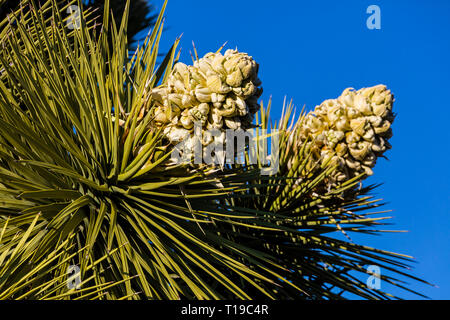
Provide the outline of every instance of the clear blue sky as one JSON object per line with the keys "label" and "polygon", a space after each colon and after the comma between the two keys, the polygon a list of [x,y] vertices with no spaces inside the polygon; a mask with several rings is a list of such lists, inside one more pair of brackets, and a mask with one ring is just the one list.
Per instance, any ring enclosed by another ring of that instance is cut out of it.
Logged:
{"label": "clear blue sky", "polygon": [[[392,150],[387,153],[389,160],[379,159],[374,175],[365,183],[384,183],[375,193],[390,203],[385,208],[394,209],[391,229],[409,230],[409,232],[366,237],[353,236],[354,240],[383,249],[413,255],[417,260],[412,273],[440,286],[436,288],[411,282],[411,288],[422,292],[434,299],[450,299],[450,188],[449,184],[450,64],[450,0],[416,1],[369,1],[353,0],[335,1],[331,0],[299,1],[213,1],[197,0],[193,1],[169,0],[166,16],[167,31],[163,34],[162,46],[166,53],[173,40],[182,33],[182,61],[189,63],[193,40],[200,55],[216,50],[227,40],[229,48],[237,48],[252,55],[260,65],[260,77],[263,82],[265,102],[272,94],[274,105],[274,117],[279,117],[284,97],[292,98],[297,106],[312,109],[323,100],[337,97],[347,87],[359,88],[384,83],[395,93],[394,111],[398,114],[393,126]],[[366,27],[367,7],[374,4],[381,8],[381,30],[370,30]],[[405,298],[416,298],[395,288],[391,290]],[[160,10],[163,0],[153,0],[153,5]]]}

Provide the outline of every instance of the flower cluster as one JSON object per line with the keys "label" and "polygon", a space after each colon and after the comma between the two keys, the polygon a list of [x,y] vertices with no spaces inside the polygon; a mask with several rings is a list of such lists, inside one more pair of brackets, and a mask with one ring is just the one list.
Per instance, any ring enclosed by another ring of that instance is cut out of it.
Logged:
{"label": "flower cluster", "polygon": [[[262,93],[261,82],[258,78],[258,64],[249,56],[236,50],[227,50],[224,55],[220,53],[209,53],[194,62],[193,67],[179,62],[175,65],[173,70],[164,86],[153,89],[152,96],[157,106],[153,108],[154,116],[154,122],[158,128],[163,126],[165,136],[172,142],[178,142],[194,131],[194,123],[201,123],[203,130],[220,129],[249,129],[252,125],[254,115],[260,108],[257,101]],[[203,141],[205,145],[212,141]]]}
{"label": "flower cluster", "polygon": [[305,116],[303,123],[299,128],[298,143],[302,144],[306,141],[315,161],[322,163],[330,161],[334,164],[338,164],[338,169],[332,177],[333,182],[339,182],[344,181],[362,173],[369,175],[373,173],[371,168],[375,165],[376,161],[391,146],[387,141],[392,135],[391,125],[394,119],[392,108],[394,99],[390,91],[383,85],[378,85],[373,87],[365,88],[356,91],[352,88],[345,89],[339,98],[326,100]]}

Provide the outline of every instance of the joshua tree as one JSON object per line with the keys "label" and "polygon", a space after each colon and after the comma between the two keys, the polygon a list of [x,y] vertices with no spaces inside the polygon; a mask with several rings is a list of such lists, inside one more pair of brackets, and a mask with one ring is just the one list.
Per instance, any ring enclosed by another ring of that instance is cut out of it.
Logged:
{"label": "joshua tree", "polygon": [[[262,91],[256,62],[247,54],[232,50],[211,52],[187,65],[178,61],[177,40],[158,67],[157,60],[164,6],[145,45],[129,56],[127,48],[128,5],[119,26],[105,13],[100,33],[91,33],[92,22],[86,12],[82,12],[79,28],[69,29],[62,13],[65,9],[52,0],[38,6],[32,1],[24,0],[22,10],[1,23],[0,86],[0,299],[231,299],[235,298],[312,299],[340,299],[351,293],[367,299],[393,298],[388,292],[366,286],[367,265],[377,265],[398,275],[419,280],[406,272],[410,257],[357,244],[350,240],[340,240],[337,234],[376,233],[387,217],[376,217],[372,209],[382,205],[369,194],[375,186],[362,186],[363,179],[370,175],[377,159],[390,147],[388,143],[394,118],[392,93],[383,85],[356,90],[346,89],[338,99],[326,100],[312,112],[295,117],[292,105],[286,105],[281,119],[270,126],[270,102],[266,107],[258,101]],[[234,139],[224,133],[228,130],[255,130],[255,140],[246,140],[244,146],[231,148],[226,163],[218,145],[225,143],[228,147]],[[177,162],[173,157],[182,141],[201,151],[221,164],[195,162],[191,156]],[[380,275],[383,281],[408,290],[394,276]],[[268,142],[272,142],[270,162],[263,155]],[[267,175],[267,164],[277,169]]]}

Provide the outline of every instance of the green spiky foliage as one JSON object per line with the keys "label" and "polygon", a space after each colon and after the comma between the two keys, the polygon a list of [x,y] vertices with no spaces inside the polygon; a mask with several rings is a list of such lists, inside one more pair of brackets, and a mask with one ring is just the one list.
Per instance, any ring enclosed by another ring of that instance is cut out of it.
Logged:
{"label": "green spiky foliage", "polygon": [[[236,232],[233,241],[242,242],[256,250],[263,251],[271,255],[283,270],[281,279],[291,284],[275,290],[279,298],[292,298],[296,289],[302,292],[302,297],[308,299],[343,299],[350,293],[365,299],[396,299],[400,298],[382,290],[369,289],[367,285],[367,267],[374,264],[391,275],[380,275],[381,281],[421,296],[419,292],[409,289],[406,285],[405,278],[425,283],[426,282],[408,273],[412,260],[410,256],[378,249],[358,244],[353,241],[351,234],[377,234],[384,231],[383,227],[391,217],[382,215],[390,211],[380,210],[383,205],[382,200],[374,198],[371,193],[378,185],[362,186],[362,181],[368,176],[363,173],[336,186],[331,187],[329,181],[338,167],[330,162],[312,161],[312,151],[307,149],[308,141],[301,145],[294,144],[299,139],[306,115],[302,109],[296,120],[293,103],[284,104],[282,118],[274,123],[270,119],[271,100],[266,108],[262,107],[256,122],[260,129],[257,130],[256,141],[261,141],[266,134],[276,135],[279,148],[278,173],[273,176],[259,177],[255,180],[248,181],[251,186],[247,191],[248,197],[235,199],[232,205],[244,208],[250,212],[270,212],[270,221],[277,226],[276,230],[266,230],[255,233],[248,229]],[[262,161],[258,158],[259,168],[263,168]]]}
{"label": "green spiky foliage", "polygon": [[[157,15],[153,14],[153,6],[148,1],[142,0],[136,0],[131,2],[131,5],[129,9],[129,22],[127,26],[127,36],[130,43],[143,40],[139,33],[147,29],[154,24]],[[103,0],[85,0],[81,2],[85,5],[84,9],[95,12],[95,20],[100,24],[102,23],[105,1]],[[117,25],[121,25],[120,24],[127,0],[110,0],[109,7],[112,11]],[[2,20],[14,10],[20,8],[20,1],[14,0],[0,0],[0,20]]]}
{"label": "green spiky foliage", "polygon": [[[164,83],[178,57],[176,41],[160,65],[156,65],[164,7],[144,45],[132,54],[127,51],[127,13],[117,27],[106,8],[101,34],[91,32],[89,18],[83,14],[80,29],[69,30],[63,17],[64,7],[48,0],[38,8],[33,1],[23,1],[23,10],[1,23],[2,50],[0,56],[1,79],[0,84],[0,299],[242,299],[261,298],[284,299],[316,299],[341,298],[344,291],[365,298],[390,298],[389,293],[368,289],[354,272],[365,272],[365,265],[374,264],[403,276],[410,257],[366,247],[336,238],[335,233],[363,232],[371,234],[383,218],[373,218],[370,210],[378,205],[367,194],[372,187],[357,189],[359,176],[333,189],[323,189],[322,183],[334,168],[326,165],[309,172],[302,169],[309,156],[306,149],[287,148],[285,143],[291,134],[289,108],[278,125],[280,132],[280,171],[276,176],[261,176],[260,165],[242,164],[218,168],[188,164],[173,165],[169,160],[171,148],[158,129],[150,130],[151,112],[139,119],[141,107],[152,108],[151,89]],[[80,268],[79,286],[70,287],[68,268],[75,265]],[[261,108],[261,128],[269,127],[268,109]],[[402,287],[402,283],[383,275],[383,280]],[[295,164],[288,170],[284,164],[293,156]],[[109,49],[108,38],[113,38],[114,50]]]}
{"label": "green spiky foliage", "polygon": [[[135,0],[130,2],[129,15],[127,26],[127,36],[130,43],[143,40],[139,33],[146,30],[150,27],[154,25],[157,15],[153,14],[153,7],[147,0]],[[121,19],[123,15],[127,0],[109,0],[109,7],[113,14],[116,24],[120,26]],[[105,0],[87,0],[83,2],[86,7],[93,10],[96,9],[100,16],[98,20],[101,24],[102,20],[102,14],[105,8]]]}

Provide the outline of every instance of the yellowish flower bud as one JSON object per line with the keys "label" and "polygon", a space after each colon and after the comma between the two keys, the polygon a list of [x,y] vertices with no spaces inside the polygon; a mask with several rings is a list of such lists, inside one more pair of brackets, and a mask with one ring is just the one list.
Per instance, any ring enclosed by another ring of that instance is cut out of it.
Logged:
{"label": "yellowish flower bud", "polygon": [[222,87],[222,82],[219,75],[215,74],[210,76],[207,78],[207,87],[214,93],[220,92]]}
{"label": "yellowish flower bud", "polygon": [[151,97],[165,108],[155,109],[154,125],[158,127],[164,125],[169,127],[164,129],[167,139],[173,142],[186,130],[193,132],[193,125],[194,121],[200,121],[203,130],[208,129],[224,129],[249,128],[253,120],[253,115],[259,110],[258,99],[262,93],[261,82],[257,77],[258,69],[258,64],[249,56],[236,50],[227,50],[224,54],[210,52],[203,57],[195,61],[193,65],[188,66],[180,62],[176,64],[167,79],[167,83],[160,87],[152,90]]}
{"label": "yellowish flower bud", "polygon": [[243,77],[241,72],[239,69],[235,71],[227,76],[226,81],[227,84],[233,87],[239,87],[241,84],[243,80]]}
{"label": "yellowish flower bud", "polygon": [[299,131],[296,136],[301,138],[297,143],[300,147],[307,139],[312,142],[306,142],[309,149],[313,156],[312,162],[326,163],[330,161],[340,165],[329,180],[330,185],[344,181],[362,173],[369,174],[373,173],[371,168],[375,165],[377,158],[383,154],[390,146],[387,140],[392,134],[390,127],[394,118],[392,111],[393,95],[382,84],[371,88],[366,88],[356,91],[351,88],[345,89],[339,98],[326,100],[312,112],[306,115],[302,126],[295,128]]}

